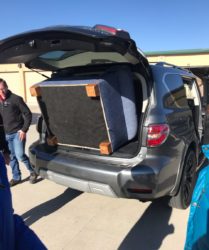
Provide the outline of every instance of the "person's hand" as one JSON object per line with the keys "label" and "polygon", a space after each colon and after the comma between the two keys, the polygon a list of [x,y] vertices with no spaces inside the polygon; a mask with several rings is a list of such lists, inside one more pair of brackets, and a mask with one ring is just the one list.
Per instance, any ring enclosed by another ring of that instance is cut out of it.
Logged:
{"label": "person's hand", "polygon": [[22,141],[25,140],[26,136],[26,133],[21,130],[18,131],[19,135],[19,139]]}
{"label": "person's hand", "polygon": [[5,152],[3,154],[4,160],[6,165],[9,165],[10,161],[10,157],[9,153]]}

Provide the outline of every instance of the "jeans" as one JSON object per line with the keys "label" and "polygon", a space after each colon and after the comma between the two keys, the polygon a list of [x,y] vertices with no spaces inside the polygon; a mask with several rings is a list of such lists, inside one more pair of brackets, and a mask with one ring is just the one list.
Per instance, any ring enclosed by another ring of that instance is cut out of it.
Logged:
{"label": "jeans", "polygon": [[26,167],[29,171],[30,173],[34,173],[34,171],[31,165],[28,157],[25,153],[25,146],[26,140],[21,141],[19,138],[19,134],[17,131],[16,133],[8,134],[6,134],[6,138],[10,152],[10,164],[12,171],[13,179],[16,180],[21,180],[21,172],[19,166],[19,161],[23,162]]}

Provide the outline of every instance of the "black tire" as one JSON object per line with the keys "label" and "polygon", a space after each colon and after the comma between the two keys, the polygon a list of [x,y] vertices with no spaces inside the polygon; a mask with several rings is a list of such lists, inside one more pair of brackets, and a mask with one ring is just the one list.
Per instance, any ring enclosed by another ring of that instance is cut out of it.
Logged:
{"label": "black tire", "polygon": [[182,209],[186,209],[190,204],[194,187],[195,186],[197,174],[196,175],[197,161],[195,154],[196,153],[192,150],[190,150],[187,154],[185,158],[183,169],[179,190],[176,196],[171,197],[169,201],[168,205],[174,208]]}

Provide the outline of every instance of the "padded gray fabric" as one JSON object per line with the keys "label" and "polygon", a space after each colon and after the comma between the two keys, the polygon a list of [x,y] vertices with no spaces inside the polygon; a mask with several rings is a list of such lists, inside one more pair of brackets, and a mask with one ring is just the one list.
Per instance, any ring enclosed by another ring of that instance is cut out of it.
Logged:
{"label": "padded gray fabric", "polygon": [[115,66],[106,72],[102,77],[106,81],[100,83],[100,91],[105,113],[112,145],[112,149],[114,150],[123,144],[132,139],[136,136],[137,132],[137,115],[134,88],[132,74],[128,66],[119,67],[121,66]]}

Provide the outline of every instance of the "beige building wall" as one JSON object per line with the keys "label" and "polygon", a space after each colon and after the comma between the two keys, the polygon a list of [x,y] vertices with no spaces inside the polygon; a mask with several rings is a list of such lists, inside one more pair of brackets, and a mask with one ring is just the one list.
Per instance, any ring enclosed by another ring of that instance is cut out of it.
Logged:
{"label": "beige building wall", "polygon": [[[28,104],[32,105],[36,105],[37,101],[35,97],[31,97],[30,92],[30,90],[29,90],[32,85],[41,81],[46,80],[46,78],[37,73],[32,71],[28,69],[22,64],[7,64],[5,65],[0,65],[0,78],[2,78],[6,81],[8,85],[10,90],[14,93],[23,97],[23,98]],[[50,76],[51,72],[41,72],[48,76]]]}
{"label": "beige building wall", "polygon": [[[24,75],[25,89],[25,94],[26,98],[25,98],[27,103],[32,105],[37,104],[37,102],[36,97],[32,97],[30,93],[30,87],[35,84],[42,81],[46,80],[46,78],[35,72],[30,71],[28,70],[29,71],[24,71]],[[51,72],[41,72],[40,70],[40,73],[42,73],[48,76],[52,75],[51,74]]]}
{"label": "beige building wall", "polygon": [[19,72],[19,70],[18,65],[14,65],[14,64],[12,65],[0,65],[0,78],[3,78],[7,83],[12,92],[19,94],[17,95],[22,95],[24,98],[24,90],[23,92],[24,86],[20,85],[21,79]]}
{"label": "beige building wall", "polygon": [[179,66],[184,67],[190,67],[188,66],[195,67],[202,67],[209,66],[209,54],[194,54],[186,55],[180,54],[182,55],[153,55],[155,56],[149,55],[147,57],[150,63],[151,62],[161,62],[161,61],[165,62]]}

